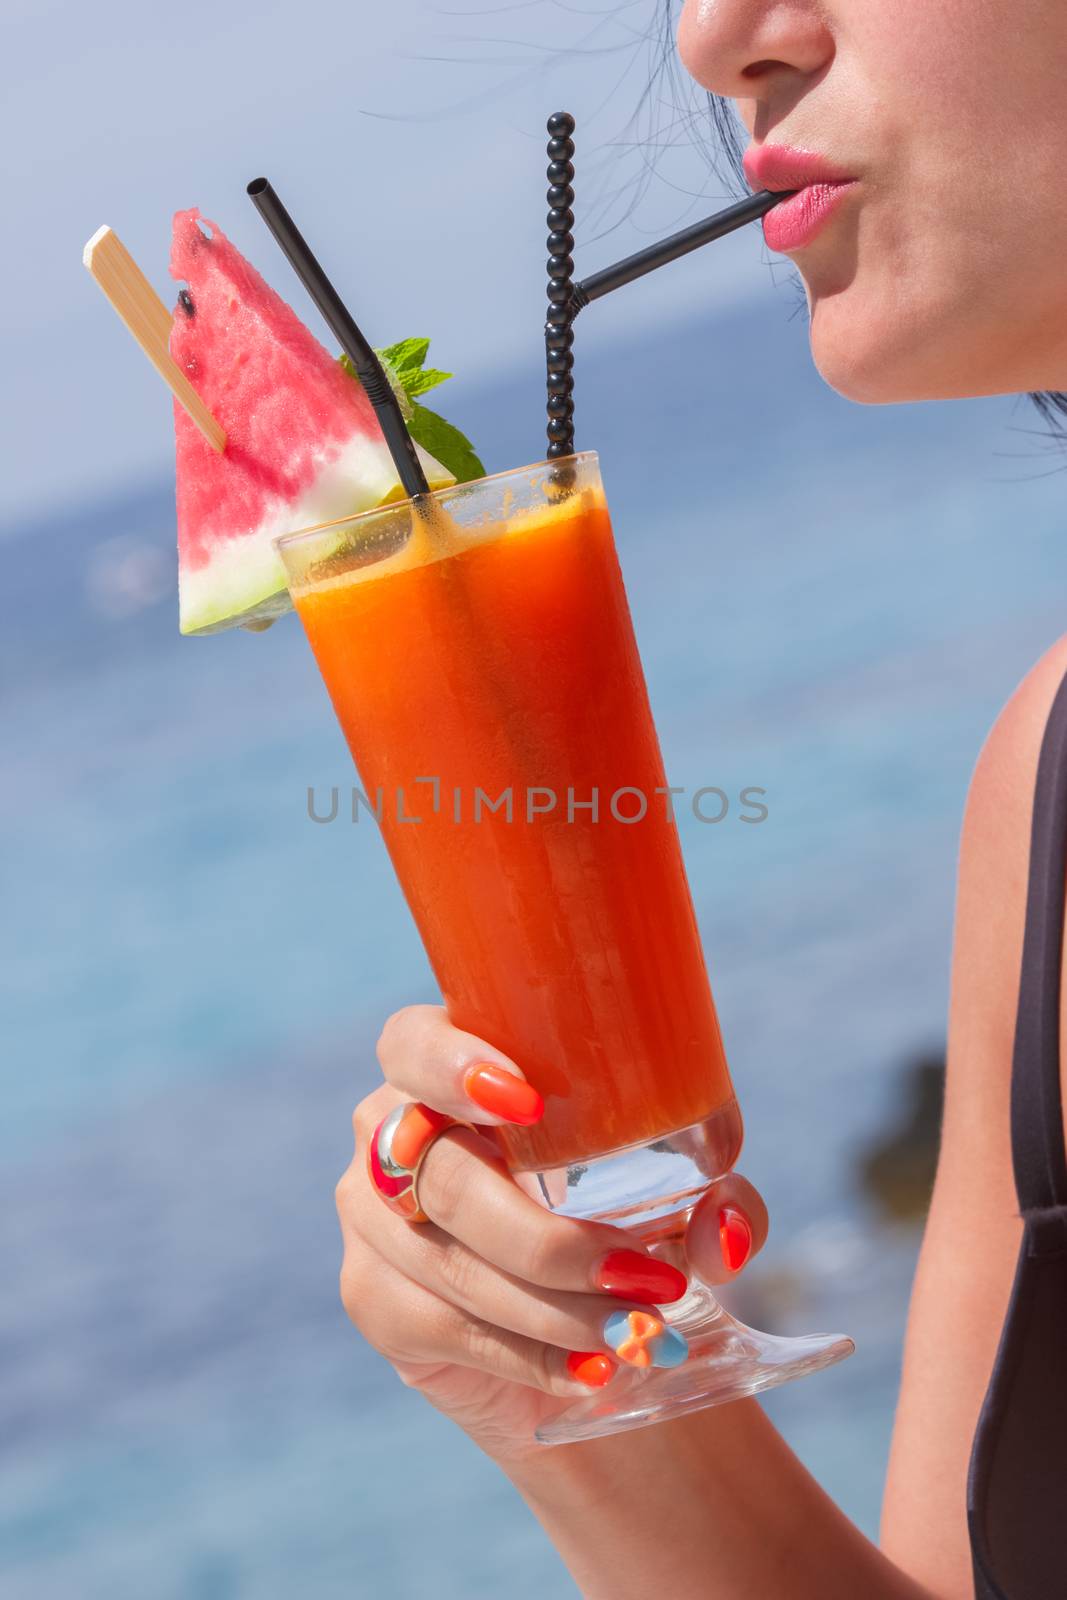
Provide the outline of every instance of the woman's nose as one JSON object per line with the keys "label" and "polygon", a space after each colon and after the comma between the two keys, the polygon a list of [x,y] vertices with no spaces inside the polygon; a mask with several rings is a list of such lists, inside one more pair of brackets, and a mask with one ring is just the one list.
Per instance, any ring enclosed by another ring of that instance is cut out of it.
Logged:
{"label": "woman's nose", "polygon": [[825,8],[810,0],[685,0],[678,28],[678,48],[683,65],[702,86],[716,94],[738,100],[766,99],[773,86],[822,72],[834,55],[834,36],[824,16]]}

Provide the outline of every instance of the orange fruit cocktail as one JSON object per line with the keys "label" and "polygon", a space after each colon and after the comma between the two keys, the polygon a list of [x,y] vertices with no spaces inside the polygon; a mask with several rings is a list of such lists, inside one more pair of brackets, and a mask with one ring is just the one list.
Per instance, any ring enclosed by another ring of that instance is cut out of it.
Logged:
{"label": "orange fruit cocktail", "polygon": [[410,509],[386,508],[341,527],[284,544],[314,556],[292,582],[294,600],[385,839],[453,1022],[512,1055],[546,1100],[545,1118],[532,1129],[502,1128],[499,1134],[513,1169],[558,1168],[660,1138],[730,1108],[720,1160],[730,1166],[739,1126],[665,776],[596,462],[585,456],[569,473],[569,491],[551,469],[531,469],[533,481],[501,489],[472,521],[462,515],[474,496],[462,489],[434,497],[443,513],[413,529]]}
{"label": "orange fruit cocktail", "polygon": [[[544,1117],[532,1127],[495,1129],[517,1182],[544,1205],[567,1216],[612,1221],[654,1248],[677,1255],[689,1210],[711,1181],[734,1166],[743,1136],[697,931],[668,790],[595,456],[585,454],[481,480],[278,540],[294,600],[359,771],[361,803],[374,810],[453,1022],[511,1055],[545,1099]],[[668,1370],[616,1372],[608,1388],[542,1422],[536,1436],[547,1444],[591,1438],[753,1393],[840,1360],[853,1346],[838,1335],[780,1338],[740,1325],[693,1276],[684,1298],[660,1312],[688,1342],[688,1360]]]}

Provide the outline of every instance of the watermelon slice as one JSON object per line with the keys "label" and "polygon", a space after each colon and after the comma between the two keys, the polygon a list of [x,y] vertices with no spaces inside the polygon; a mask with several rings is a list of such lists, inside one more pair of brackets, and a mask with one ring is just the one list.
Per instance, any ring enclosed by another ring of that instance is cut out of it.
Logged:
{"label": "watermelon slice", "polygon": [[[187,286],[179,295],[170,335],[170,352],[228,435],[221,455],[205,440],[182,407],[175,402],[180,628],[183,634],[209,633],[239,625],[262,626],[291,607],[282,566],[271,542],[276,536],[372,508],[404,494],[373,410],[358,382],[335,360],[221,232],[194,208],[175,214],[170,272]],[[455,481],[433,456],[417,445],[431,487]]]}

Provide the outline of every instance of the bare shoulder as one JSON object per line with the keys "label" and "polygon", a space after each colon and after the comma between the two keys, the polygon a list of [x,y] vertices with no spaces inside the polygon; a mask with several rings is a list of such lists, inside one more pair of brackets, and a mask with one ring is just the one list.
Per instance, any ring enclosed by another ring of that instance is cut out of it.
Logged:
{"label": "bare shoulder", "polygon": [[[946,1110],[946,1134],[956,1131],[957,1120],[970,1134],[978,1135],[977,1114],[997,1119],[986,1131],[1000,1142],[1008,1131],[1000,1113],[1007,1096],[1016,994],[1023,934],[1033,796],[1042,738],[1053,699],[1067,670],[1067,635],[1056,642],[1027,673],[998,716],[980,752],[970,784],[962,830],[958,877],[949,1042],[949,1083]],[[994,1099],[974,1101],[977,1088],[988,1087]],[[953,1147],[946,1138],[942,1162],[951,1162]]]}
{"label": "bare shoulder", "polygon": [[1056,642],[1029,671],[1001,711],[980,752],[971,781],[962,829],[957,894],[949,1037],[949,1068],[940,1186],[956,1177],[955,1163],[996,1159],[997,1194],[1005,1205],[1011,1198],[1007,1111],[1017,991],[1023,939],[1033,795],[1042,740],[1051,705],[1067,669],[1067,635]]}
{"label": "bare shoulder", "polygon": [[[1039,752],[1050,707],[1067,669],[1067,634],[1059,639],[1033,666],[1011,696],[995,722],[980,752],[969,793],[965,827],[974,830],[975,842],[998,837],[1005,844],[1023,812],[1029,818]],[[1023,849],[1028,845],[1028,831],[1024,829]]]}
{"label": "bare shoulder", "polygon": [[940,1596],[972,1595],[964,1491],[971,1443],[995,1354],[1012,1281],[1021,1232],[1012,1171],[1010,1136],[1011,1064],[1024,925],[1033,794],[1042,739],[1051,704],[1067,669],[1067,636],[1043,655],[1012,694],[983,744],[973,773],[963,823],[959,861],[948,1036],[948,1066],[940,1161],[909,1314],[904,1369],[883,1516],[883,1543],[908,1570]]}

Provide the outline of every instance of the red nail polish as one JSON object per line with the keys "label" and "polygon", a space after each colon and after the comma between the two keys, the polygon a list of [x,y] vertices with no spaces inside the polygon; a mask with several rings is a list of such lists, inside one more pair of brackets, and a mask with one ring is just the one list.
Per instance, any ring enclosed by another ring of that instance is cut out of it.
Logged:
{"label": "red nail polish", "polygon": [[642,1304],[654,1305],[671,1303],[681,1298],[687,1290],[687,1280],[684,1274],[669,1263],[631,1250],[621,1249],[609,1253],[601,1262],[596,1273],[596,1286],[601,1291]]}
{"label": "red nail polish", "polygon": [[735,1272],[741,1268],[749,1257],[752,1245],[752,1234],[749,1222],[741,1211],[732,1207],[723,1207],[719,1215],[721,1249],[725,1263],[730,1271]]}
{"label": "red nail polish", "polygon": [[572,1352],[567,1355],[566,1367],[569,1374],[588,1387],[597,1388],[604,1386],[610,1379],[616,1369],[616,1364],[606,1355],[600,1352]]}
{"label": "red nail polish", "polygon": [[468,1097],[480,1108],[513,1123],[528,1126],[538,1122],[543,1115],[544,1105],[542,1097],[534,1087],[503,1067],[483,1063],[469,1067],[463,1076],[463,1088]]}

